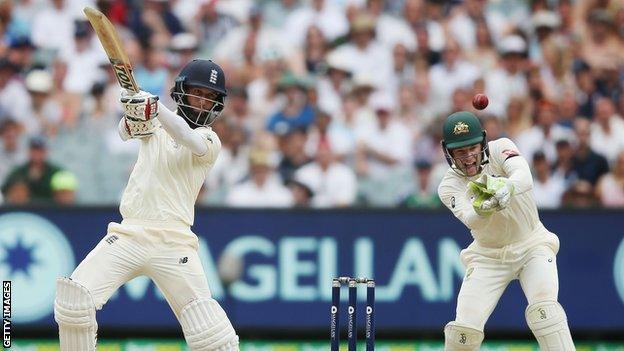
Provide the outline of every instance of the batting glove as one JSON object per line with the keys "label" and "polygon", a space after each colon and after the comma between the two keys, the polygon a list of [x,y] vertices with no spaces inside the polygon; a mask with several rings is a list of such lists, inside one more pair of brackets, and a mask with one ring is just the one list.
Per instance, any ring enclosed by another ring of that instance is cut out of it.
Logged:
{"label": "batting glove", "polygon": [[124,115],[128,120],[145,122],[154,119],[158,116],[158,97],[150,93],[143,91],[139,91],[137,94],[122,88],[120,100],[124,108]]}

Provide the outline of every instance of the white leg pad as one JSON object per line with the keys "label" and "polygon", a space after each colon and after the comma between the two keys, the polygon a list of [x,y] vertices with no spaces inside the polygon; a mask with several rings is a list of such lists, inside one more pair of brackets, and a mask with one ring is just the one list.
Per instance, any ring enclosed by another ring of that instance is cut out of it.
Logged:
{"label": "white leg pad", "polygon": [[59,278],[57,281],[57,288],[56,297],[54,305],[54,313],[55,319],[59,326],[60,351],[95,351],[97,334],[96,309],[90,292],[84,287],[68,278]]}
{"label": "white leg pad", "polygon": [[542,351],[573,351],[575,348],[567,322],[567,317],[561,305],[555,301],[543,301],[528,306],[525,312],[525,316],[529,327],[535,336]]}
{"label": "white leg pad", "polygon": [[444,331],[445,337],[445,351],[478,351],[484,338],[484,333],[477,329],[459,324],[453,321],[448,323],[445,327]]}
{"label": "white leg pad", "polygon": [[225,312],[215,299],[199,299],[190,303],[183,308],[180,314],[180,322],[189,348],[193,351],[239,351],[238,338],[234,329]]}

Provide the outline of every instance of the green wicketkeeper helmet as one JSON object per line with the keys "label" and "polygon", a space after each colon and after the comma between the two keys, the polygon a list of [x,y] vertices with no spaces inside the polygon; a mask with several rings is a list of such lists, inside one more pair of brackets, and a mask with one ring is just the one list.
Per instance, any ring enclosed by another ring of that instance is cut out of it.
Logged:
{"label": "green wicketkeeper helmet", "polygon": [[[443,125],[443,138],[441,142],[446,159],[450,166],[454,167],[454,161],[449,151],[450,150],[481,143],[483,155],[482,157],[482,163],[485,159],[487,154],[486,133],[477,117],[473,113],[466,111],[459,111],[448,116]],[[459,167],[455,166],[453,169],[457,171]]]}

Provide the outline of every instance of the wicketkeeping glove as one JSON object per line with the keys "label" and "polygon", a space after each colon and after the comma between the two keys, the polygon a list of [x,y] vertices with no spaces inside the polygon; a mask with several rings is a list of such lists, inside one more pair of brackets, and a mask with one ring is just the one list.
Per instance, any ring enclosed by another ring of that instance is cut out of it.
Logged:
{"label": "wicketkeeping glove", "polygon": [[506,178],[500,177],[488,177],[487,186],[488,191],[493,192],[493,196],[498,202],[498,207],[501,209],[505,209],[509,204],[514,193],[514,187],[512,183]]}
{"label": "wicketkeeping glove", "polygon": [[[487,184],[481,182],[482,179],[475,181],[469,181],[468,186],[473,198],[472,205],[476,213],[482,216],[486,216],[490,215],[498,209],[498,200],[494,196],[493,192],[487,189]],[[485,183],[486,179],[483,179]]]}
{"label": "wicketkeeping glove", "polygon": [[124,108],[124,116],[131,121],[140,121],[144,122],[154,119],[158,116],[158,97],[150,93],[143,91],[136,93],[131,92],[125,89],[121,89],[121,96],[120,100]]}

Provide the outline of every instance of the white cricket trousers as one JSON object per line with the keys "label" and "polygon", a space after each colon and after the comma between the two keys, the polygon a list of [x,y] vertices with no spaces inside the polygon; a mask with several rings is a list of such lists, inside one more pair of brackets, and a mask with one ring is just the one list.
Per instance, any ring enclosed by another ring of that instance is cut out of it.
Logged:
{"label": "white cricket trousers", "polygon": [[124,220],[123,224],[109,223],[108,233],[79,265],[71,275],[71,279],[89,290],[98,311],[121,285],[138,276],[144,275],[152,279],[163,294],[178,319],[182,308],[192,301],[202,298],[211,298],[211,293],[197,251],[197,238],[186,225],[164,224],[158,227],[147,227]]}
{"label": "white cricket trousers", "polygon": [[484,248],[473,242],[467,249],[463,250],[461,255],[462,261],[466,267],[466,273],[457,298],[456,322],[482,331],[486,322],[490,316],[507,286],[512,281],[518,278],[529,305],[538,302],[548,300],[557,301],[558,293],[558,276],[556,262],[556,255],[559,245],[557,237],[553,233],[544,234],[540,233],[534,237],[524,242],[509,245],[499,249]]}

